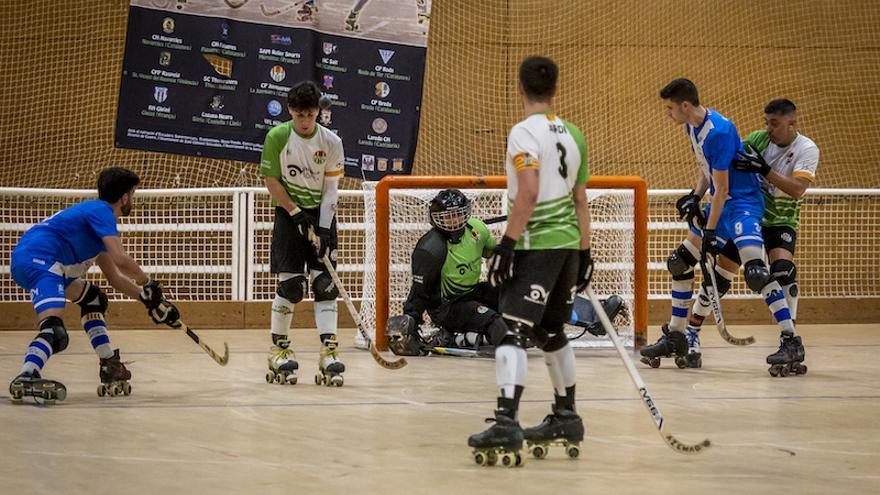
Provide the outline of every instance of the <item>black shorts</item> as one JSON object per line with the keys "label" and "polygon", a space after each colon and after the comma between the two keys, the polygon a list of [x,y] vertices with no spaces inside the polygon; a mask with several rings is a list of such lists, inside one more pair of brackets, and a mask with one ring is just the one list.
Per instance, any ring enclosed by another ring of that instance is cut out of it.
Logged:
{"label": "black shorts", "polygon": [[433,322],[451,333],[460,333],[473,332],[487,335],[492,342],[499,341],[505,335],[488,335],[487,331],[494,320],[501,317],[497,310],[498,304],[498,292],[490,287],[488,283],[484,282],[476,287],[474,291],[456,300],[443,304],[429,313]]}
{"label": "black shorts", "polygon": [[520,321],[532,327],[540,326],[545,330],[552,333],[560,331],[565,323],[569,321],[576,291],[577,274],[580,260],[577,250],[566,249],[564,250],[521,250],[515,252],[513,277],[501,289],[499,307],[499,312],[506,318],[515,322]]}
{"label": "black shorts", "polygon": [[768,253],[772,250],[778,248],[782,248],[793,254],[795,253],[795,249],[797,237],[797,231],[789,226],[762,226],[765,248]]}
{"label": "black shorts", "polygon": [[[272,274],[283,273],[298,273],[308,275],[306,269],[324,271],[323,263],[318,259],[314,248],[311,242],[300,234],[287,211],[280,207],[276,207],[274,224],[272,235],[270,257],[270,270]],[[334,239],[337,235],[336,219],[334,218],[330,228]],[[318,219],[318,209],[304,210]],[[330,256],[334,266],[336,266],[335,256]]]}

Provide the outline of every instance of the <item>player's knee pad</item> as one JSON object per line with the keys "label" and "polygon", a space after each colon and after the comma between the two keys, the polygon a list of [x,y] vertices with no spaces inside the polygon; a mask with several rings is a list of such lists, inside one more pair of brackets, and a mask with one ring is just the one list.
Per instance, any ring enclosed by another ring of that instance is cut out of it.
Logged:
{"label": "player's knee pad", "polygon": [[795,264],[791,260],[781,259],[773,262],[770,267],[770,270],[775,279],[783,286],[791,285],[796,283],[796,278],[797,272]]}
{"label": "player's knee pad", "polygon": [[527,340],[530,338],[535,339],[537,338],[536,333],[540,333],[542,331],[535,332],[535,328],[532,326],[520,321],[511,320],[507,318],[503,318],[503,320],[507,329],[506,333],[498,345],[514,345],[524,349],[527,348]]}
{"label": "player's knee pad", "polygon": [[[717,286],[719,298],[724,296],[731,288],[731,281],[720,274],[716,268],[715,273],[715,279]],[[702,282],[702,286],[707,289],[711,286],[711,280],[709,277],[705,277]]]}
{"label": "player's knee pad", "polygon": [[564,347],[568,343],[568,339],[564,331],[563,332],[561,328],[559,331],[550,333],[550,337],[546,342],[541,348],[544,352],[553,352],[558,350]]}
{"label": "player's knee pad", "polygon": [[697,264],[697,260],[683,244],[670,254],[667,260],[667,269],[672,275],[674,280],[684,280],[694,278],[692,268]]}
{"label": "player's knee pad", "polygon": [[760,294],[766,286],[775,280],[766,266],[763,260],[753,259],[745,264],[744,269],[744,278],[749,288],[753,291]]}
{"label": "player's knee pad", "polygon": [[323,301],[335,301],[339,295],[339,291],[331,276],[328,272],[322,272],[312,281],[312,288],[316,302]]}
{"label": "player's knee pad", "polygon": [[421,338],[419,337],[415,319],[409,315],[405,315],[394,316],[388,319],[385,330],[389,348],[395,355],[410,356],[417,356],[422,354]]}
{"label": "player's knee pad", "polygon": [[96,285],[89,282],[85,282],[86,286],[83,291],[81,296],[75,303],[81,307],[81,316],[85,318],[87,314],[97,313],[103,316],[107,311],[109,304],[106,294]]}
{"label": "player's knee pad", "polygon": [[69,338],[62,319],[56,316],[50,316],[41,321],[40,326],[39,337],[45,340],[50,344],[53,354],[56,354],[66,349],[69,343]]}
{"label": "player's knee pad", "polygon": [[306,291],[306,280],[304,276],[299,274],[285,280],[279,280],[276,291],[278,295],[295,304],[302,300]]}

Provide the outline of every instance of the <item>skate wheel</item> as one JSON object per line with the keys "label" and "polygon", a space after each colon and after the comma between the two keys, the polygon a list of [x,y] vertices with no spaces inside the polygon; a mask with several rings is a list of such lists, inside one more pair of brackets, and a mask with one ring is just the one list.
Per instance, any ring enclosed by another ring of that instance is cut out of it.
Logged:
{"label": "skate wheel", "polygon": [[97,387],[97,395],[100,397],[104,397],[107,393],[106,386],[102,384]]}
{"label": "skate wheel", "polygon": [[566,450],[566,454],[572,459],[575,459],[579,457],[580,450],[578,445],[569,445]]}
{"label": "skate wheel", "polygon": [[273,383],[275,380],[275,376],[273,372],[271,371],[270,371],[266,373],[265,378],[266,382],[269,383]]}
{"label": "skate wheel", "polygon": [[789,368],[787,366],[783,366],[780,370],[779,374],[781,375],[779,376],[785,377],[789,376],[790,372]]}
{"label": "skate wheel", "polygon": [[797,374],[806,374],[808,369],[806,365],[801,365],[798,367]]}
{"label": "skate wheel", "polygon": [[474,459],[475,463],[479,465],[484,466],[486,465],[488,460],[486,455],[484,453],[478,452],[474,454]]}
{"label": "skate wheel", "polygon": [[322,375],[318,374],[316,374],[314,378],[315,384],[320,386],[322,384],[323,380],[323,379]]}
{"label": "skate wheel", "polygon": [[775,365],[774,365],[769,368],[769,374],[773,377],[777,377],[779,374],[779,370],[777,366]]}
{"label": "skate wheel", "polygon": [[542,446],[534,446],[532,450],[532,452],[533,456],[537,459],[541,459],[545,458],[548,452],[549,451]]}
{"label": "skate wheel", "polygon": [[330,378],[330,385],[338,387],[342,387],[344,382],[344,380],[342,376],[341,375],[337,375]]}
{"label": "skate wheel", "polygon": [[524,465],[524,457],[518,452],[514,454],[514,466],[516,467],[520,467]]}
{"label": "skate wheel", "polygon": [[503,466],[508,467],[514,467],[515,463],[515,459],[513,455],[508,453],[506,453],[501,456],[501,461]]}
{"label": "skate wheel", "polygon": [[675,358],[675,362],[676,366],[680,369],[683,369],[689,367],[689,365],[687,359],[683,357],[677,357]]}
{"label": "skate wheel", "polygon": [[122,386],[122,391],[125,396],[129,396],[131,394],[131,390],[132,390],[131,386],[128,382],[124,382]]}
{"label": "skate wheel", "polygon": [[494,452],[489,452],[488,451],[486,464],[489,466],[493,466],[497,464],[498,458],[497,454]]}
{"label": "skate wheel", "polygon": [[23,402],[21,397],[15,398],[17,397],[12,397],[11,399],[11,403],[14,405],[21,405],[22,403]]}
{"label": "skate wheel", "polygon": [[288,375],[286,378],[286,383],[288,383],[290,385],[294,385],[296,384],[298,380],[297,376],[293,375]]}
{"label": "skate wheel", "polygon": [[63,401],[66,397],[66,389],[62,388],[58,388],[60,389],[56,389],[55,394],[54,392],[55,398],[59,401]]}

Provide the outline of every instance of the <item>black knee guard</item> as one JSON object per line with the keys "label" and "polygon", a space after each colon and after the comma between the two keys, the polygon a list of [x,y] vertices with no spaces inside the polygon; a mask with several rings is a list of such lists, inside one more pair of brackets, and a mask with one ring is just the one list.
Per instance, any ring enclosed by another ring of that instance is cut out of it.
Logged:
{"label": "black knee guard", "polygon": [[553,352],[558,350],[562,348],[568,344],[568,338],[564,332],[560,327],[559,331],[549,333],[550,337],[546,342],[541,348],[544,352]]}
{"label": "black knee guard", "polygon": [[496,346],[500,345],[507,334],[509,329],[502,317],[499,314],[497,317],[492,319],[490,323],[485,327],[484,332],[490,344]]}
{"label": "black knee guard", "polygon": [[667,269],[672,275],[674,280],[686,280],[693,279],[694,275],[692,269],[697,264],[697,260],[683,244],[670,254],[667,260]]}
{"label": "black knee guard", "polygon": [[767,268],[763,260],[754,259],[746,263],[744,267],[744,278],[749,288],[755,292],[760,294],[766,286],[775,280]]}
{"label": "black knee guard", "polygon": [[102,318],[106,312],[109,304],[107,296],[98,286],[86,281],[86,285],[80,297],[74,302],[81,307],[81,316],[84,317],[89,314],[94,313],[100,314]]}
{"label": "black knee guard", "polygon": [[510,320],[506,318],[503,318],[505,324],[508,328],[506,333],[498,345],[514,345],[524,349],[528,346],[526,340],[535,336],[534,328],[522,322]]}
{"label": "black knee guard", "polygon": [[47,341],[50,345],[53,354],[59,353],[66,349],[69,342],[69,338],[62,319],[56,316],[50,316],[41,321],[40,328],[39,337]]}
{"label": "black knee guard", "polygon": [[796,283],[797,270],[795,265],[791,260],[781,259],[773,262],[770,267],[770,270],[774,278],[783,286],[794,284]]}
{"label": "black knee guard", "polygon": [[327,272],[321,272],[314,280],[312,283],[312,290],[314,295],[314,299],[316,302],[323,301],[333,301],[337,299],[339,295],[339,291],[332,279],[331,275]]}
{"label": "black knee guard", "polygon": [[[715,273],[715,280],[716,280],[719,298],[724,296],[731,288],[731,281],[721,275],[716,268]],[[709,277],[705,277],[702,282],[702,287],[707,288],[711,286],[711,280]]]}
{"label": "black knee guard", "polygon": [[276,292],[280,296],[295,304],[302,300],[306,291],[307,286],[305,277],[302,275],[297,275],[289,279],[283,281],[279,281]]}

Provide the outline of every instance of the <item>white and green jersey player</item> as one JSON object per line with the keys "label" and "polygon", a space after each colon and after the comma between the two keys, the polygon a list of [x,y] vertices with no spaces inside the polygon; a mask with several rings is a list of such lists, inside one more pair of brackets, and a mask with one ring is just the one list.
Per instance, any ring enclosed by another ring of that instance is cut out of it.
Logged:
{"label": "white and green jersey player", "polygon": [[765,211],[762,223],[763,236],[771,265],[771,271],[783,288],[792,318],[796,320],[798,293],[796,267],[793,263],[803,195],[815,180],[819,159],[819,150],[814,142],[797,131],[797,113],[795,104],[786,99],[777,99],[768,103],[765,109],[765,130],[752,132],[742,141],[749,153],[741,156],[735,164],[737,168],[761,174],[765,198]]}
{"label": "white and green jersey player", "polygon": [[[575,368],[573,352],[562,326],[569,320],[575,294],[588,285],[591,272],[589,210],[585,188],[588,179],[587,150],[582,134],[577,128],[552,113],[552,99],[555,92],[558,68],[552,60],[542,57],[527,57],[519,68],[519,89],[526,118],[511,129],[507,148],[506,169],[510,207],[506,231],[489,261],[489,283],[500,288],[499,310],[508,327],[507,334],[496,348],[496,376],[499,393],[495,426],[468,439],[478,462],[494,450],[517,451],[523,441],[540,442],[550,438],[576,443],[583,439],[583,423],[575,411]],[[555,402],[552,413],[538,426],[523,431],[517,421],[518,404],[525,384],[527,364],[524,346],[526,339],[531,339],[542,349],[554,389]]]}
{"label": "white and green jersey player", "polygon": [[266,135],[261,161],[260,172],[272,197],[275,213],[270,256],[270,270],[278,276],[276,296],[272,306],[271,323],[272,348],[270,352],[267,380],[282,383],[295,383],[298,364],[294,359],[288,335],[295,305],[305,297],[310,280],[314,301],[315,323],[323,346],[319,363],[319,376],[329,384],[341,385],[344,366],[338,359],[337,342],[337,289],[321,260],[326,256],[335,264],[338,182],[343,173],[344,154],[341,139],[331,131],[317,123],[321,94],[317,85],[311,81],[303,81],[292,87],[288,97],[288,108],[293,120],[274,126]]}

